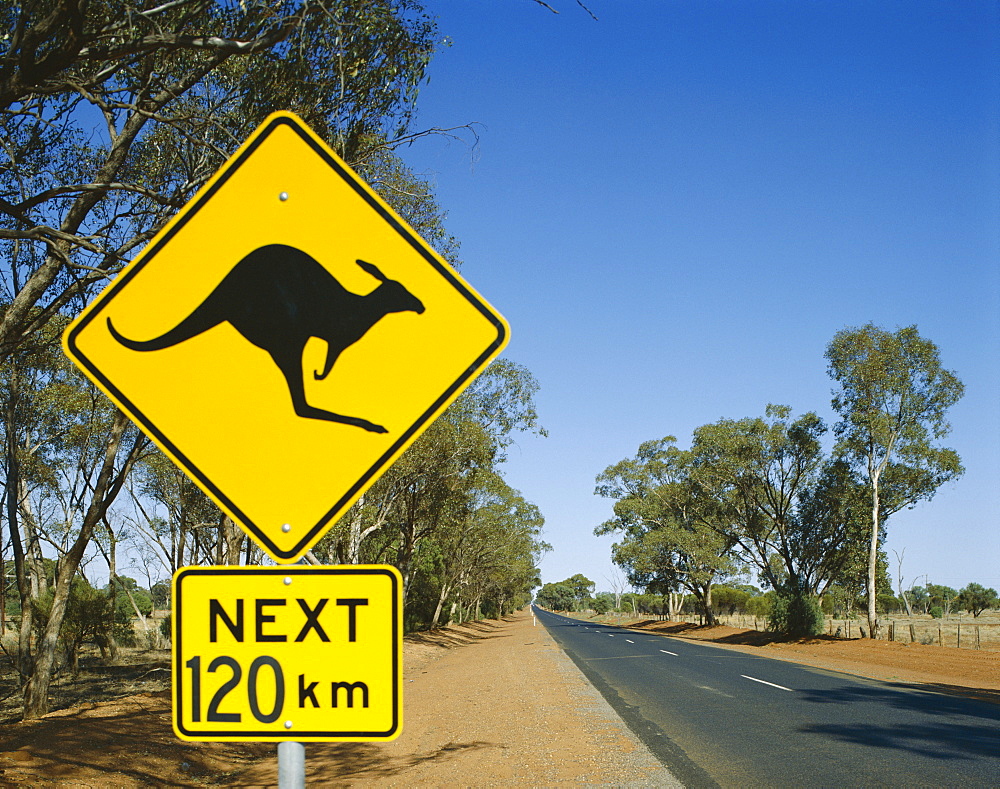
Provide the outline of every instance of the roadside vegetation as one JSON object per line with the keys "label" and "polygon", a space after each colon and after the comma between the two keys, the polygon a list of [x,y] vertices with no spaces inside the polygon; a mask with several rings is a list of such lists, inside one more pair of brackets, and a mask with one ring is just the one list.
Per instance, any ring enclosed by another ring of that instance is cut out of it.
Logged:
{"label": "roadside vegetation", "polygon": [[973,583],[963,591],[899,589],[899,602],[893,596],[883,544],[892,514],[932,498],[939,487],[964,473],[957,452],[938,443],[950,430],[945,413],[964,393],[960,380],[941,365],[938,349],[912,326],[890,331],[869,324],[839,331],[827,347],[828,370],[837,385],[831,405],[841,418],[831,430],[814,411],[796,415],[788,405],[768,405],[763,416],[722,420],[696,428],[686,449],[672,435],[642,443],[636,455],[611,465],[597,477],[597,494],[614,500],[614,517],[596,528],[594,533],[620,535],[611,555],[634,587],[666,597],[669,614],[679,611],[680,601],[689,594],[708,625],[716,622],[720,592],[730,601],[738,591],[720,585],[754,574],[765,587],[766,617],[773,629],[797,637],[821,632],[824,609],[864,610],[869,637],[879,637],[880,615],[899,603],[909,611],[919,601],[935,599],[935,610],[961,606],[975,615],[996,603],[996,593]]}
{"label": "roadside vegetation", "polygon": [[[731,624],[737,619],[748,623],[752,621],[779,631],[780,613],[775,618],[775,609],[781,596],[774,590],[763,590],[751,584],[717,584],[712,589],[711,618],[707,617],[702,600],[690,593],[593,592],[595,585],[579,574],[570,579],[543,585],[534,598],[537,604],[552,611],[569,613],[620,614],[636,617],[647,616],[668,619],[698,618],[706,624],[725,621]],[[890,593],[880,594],[877,603],[878,614],[888,617],[937,619],[970,616],[975,620],[986,612],[1000,613],[1000,597],[995,590],[971,583],[960,590],[938,584],[916,585],[904,590],[901,596]],[[818,609],[823,617],[836,620],[859,619],[866,614],[867,600],[864,594],[851,596],[840,586],[832,587],[822,599],[817,599]]]}
{"label": "roadside vegetation", "polygon": [[[294,110],[383,196],[443,256],[457,266],[458,243],[446,230],[429,182],[408,169],[396,151],[427,133],[475,139],[475,129],[417,129],[413,124],[417,93],[441,37],[418,0],[286,0],[134,2],[130,0],[42,0],[26,4],[1,0],[0,84],[0,429],[3,484],[0,602],[1,667],[15,672],[26,720],[48,712],[50,683],[56,671],[77,671],[83,646],[93,644],[108,661],[125,645],[155,646],[170,629],[150,613],[169,607],[169,578],[182,565],[263,563],[261,550],[66,361],[58,341],[67,323],[162,227],[272,111]],[[392,563],[403,573],[407,629],[428,628],[477,616],[498,616],[524,605],[537,584],[543,517],[502,476],[505,452],[520,431],[541,433],[534,407],[535,381],[528,369],[506,359],[491,366],[317,545],[311,558],[323,563]],[[191,387],[225,387],[226,381],[191,381]]]}

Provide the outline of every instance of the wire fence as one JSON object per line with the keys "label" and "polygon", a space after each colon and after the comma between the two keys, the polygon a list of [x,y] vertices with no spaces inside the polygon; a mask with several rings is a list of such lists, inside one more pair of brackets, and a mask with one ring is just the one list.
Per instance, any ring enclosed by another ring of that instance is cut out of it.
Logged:
{"label": "wire fence", "polygon": [[[1000,614],[973,618],[946,616],[940,619],[934,619],[928,616],[901,617],[883,616],[880,620],[880,640],[904,643],[916,643],[956,648],[1000,651]],[[840,638],[851,639],[869,637],[867,620],[860,618],[841,618],[825,617],[824,635]],[[767,619],[746,614],[717,615],[718,624],[742,629],[767,630]],[[634,614],[625,612],[607,614],[616,619],[634,619],[636,616],[663,621],[667,620],[699,625],[704,624],[704,617],[697,614],[677,614],[672,618],[662,614]]]}
{"label": "wire fence", "polygon": [[[1000,622],[994,617],[984,620],[950,617],[935,619],[928,617],[899,617],[885,616],[880,619],[880,640],[905,643],[917,643],[968,649],[1000,650]],[[824,631],[825,635],[849,639],[869,637],[867,619],[826,617]],[[717,622],[733,627],[760,630],[767,630],[766,620],[748,615],[735,614],[731,616],[724,615],[717,617]],[[699,616],[684,615],[682,620],[690,622],[699,622]]]}

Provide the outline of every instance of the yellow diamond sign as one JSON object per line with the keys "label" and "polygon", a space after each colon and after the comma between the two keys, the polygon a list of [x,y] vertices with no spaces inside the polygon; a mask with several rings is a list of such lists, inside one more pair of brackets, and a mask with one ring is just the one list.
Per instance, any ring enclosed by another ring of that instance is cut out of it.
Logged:
{"label": "yellow diamond sign", "polygon": [[306,552],[505,346],[508,336],[507,323],[345,163],[294,115],[279,112],[268,119],[204,187],[65,331],[65,351],[216,503],[246,529],[276,561],[293,563]]}

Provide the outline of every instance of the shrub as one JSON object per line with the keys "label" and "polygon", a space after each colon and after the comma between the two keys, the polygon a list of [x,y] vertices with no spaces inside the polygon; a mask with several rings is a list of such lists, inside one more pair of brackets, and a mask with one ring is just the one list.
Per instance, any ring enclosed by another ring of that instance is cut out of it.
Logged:
{"label": "shrub", "polygon": [[824,619],[820,604],[816,598],[801,591],[782,591],[777,594],[773,601],[769,617],[769,626],[771,630],[796,638],[816,636],[823,631]]}
{"label": "shrub", "polygon": [[931,618],[939,619],[943,617],[943,609],[939,606],[935,606],[930,609],[929,613],[933,617]]}
{"label": "shrub", "polygon": [[164,638],[169,640],[172,635],[171,629],[172,623],[172,614],[168,614],[161,622],[160,627],[160,632]]}
{"label": "shrub", "polygon": [[748,614],[756,617],[769,618],[771,613],[772,605],[775,595],[774,591],[770,591],[763,595],[751,597],[746,601],[746,609]]}

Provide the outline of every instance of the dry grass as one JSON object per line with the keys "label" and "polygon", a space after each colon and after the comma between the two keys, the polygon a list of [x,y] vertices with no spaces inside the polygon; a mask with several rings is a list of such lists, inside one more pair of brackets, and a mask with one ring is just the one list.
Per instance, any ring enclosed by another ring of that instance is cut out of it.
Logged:
{"label": "dry grass", "polygon": [[[986,611],[978,617],[950,615],[937,620],[928,615],[917,615],[910,617],[893,615],[881,617],[882,627],[881,640],[890,640],[902,643],[915,643],[965,649],[1000,651],[1000,611]],[[827,618],[823,634],[847,639],[862,638],[862,630],[868,631],[865,618],[839,619]],[[730,616],[718,616],[719,623],[731,627],[766,632],[766,620],[751,616],[738,614]],[[616,623],[635,618],[627,614],[611,614],[596,618]],[[687,615],[679,618],[680,622],[690,625],[700,624],[699,617]]]}

